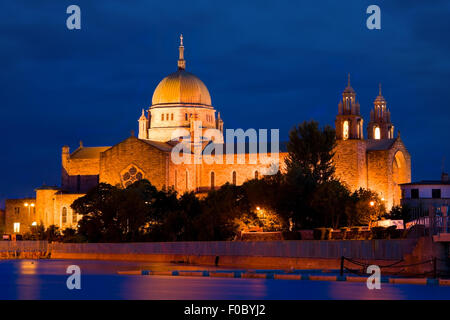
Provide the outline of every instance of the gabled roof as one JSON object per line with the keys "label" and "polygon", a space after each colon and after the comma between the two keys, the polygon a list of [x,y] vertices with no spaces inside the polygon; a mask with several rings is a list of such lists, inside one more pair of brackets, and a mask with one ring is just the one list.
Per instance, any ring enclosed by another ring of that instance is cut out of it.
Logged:
{"label": "gabled roof", "polygon": [[396,140],[397,139],[381,139],[377,140],[373,139],[369,139],[371,140],[366,140],[367,151],[371,151],[386,150],[390,149]]}
{"label": "gabled roof", "polygon": [[109,149],[111,147],[80,147],[72,153],[70,157],[72,159],[99,159],[101,153]]}

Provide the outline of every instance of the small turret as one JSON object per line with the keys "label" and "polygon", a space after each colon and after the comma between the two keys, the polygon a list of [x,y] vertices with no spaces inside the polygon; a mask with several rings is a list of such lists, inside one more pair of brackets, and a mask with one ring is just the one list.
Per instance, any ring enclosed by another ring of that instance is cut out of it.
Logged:
{"label": "small turret", "polygon": [[348,81],[347,86],[344,90],[342,94],[342,98],[338,105],[338,114],[335,121],[336,131],[336,137],[338,140],[357,139],[363,139],[363,120],[360,114],[360,105],[356,98],[356,92],[352,87],[350,83],[350,74],[348,74]]}
{"label": "small turret", "polygon": [[141,116],[138,121],[139,125],[139,129],[138,138],[141,139],[148,139],[148,124],[149,122],[146,116],[145,115],[145,111],[143,108]]}
{"label": "small turret", "polygon": [[394,127],[391,121],[391,117],[389,109],[387,109],[387,103],[385,99],[382,94],[381,85],[379,83],[379,93],[374,102],[374,106],[371,112],[371,118],[367,128],[368,132],[368,139],[394,139]]}

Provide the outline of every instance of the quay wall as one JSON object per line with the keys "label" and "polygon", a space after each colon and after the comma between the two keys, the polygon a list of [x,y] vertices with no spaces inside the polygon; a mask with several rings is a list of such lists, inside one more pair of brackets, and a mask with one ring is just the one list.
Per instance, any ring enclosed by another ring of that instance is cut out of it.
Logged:
{"label": "quay wall", "polygon": [[[446,252],[429,238],[414,239],[368,240],[307,240],[275,241],[247,241],[175,242],[119,243],[47,243],[43,241],[6,241],[0,242],[0,258],[42,258],[49,257],[53,259],[116,260],[150,262],[183,263],[201,265],[216,265],[224,267],[257,268],[339,269],[342,256],[360,261],[368,264],[387,265],[403,259],[405,263],[414,264],[435,257],[448,259]],[[421,272],[430,269],[431,265],[422,265],[416,270]],[[358,266],[352,265],[346,262],[346,267],[358,268]]]}
{"label": "quay wall", "polygon": [[55,259],[91,259],[114,260],[129,260],[138,261],[184,263],[202,265],[216,265],[226,267],[269,268],[324,269],[339,269],[342,256],[377,264],[386,264],[403,259],[412,253],[416,245],[417,240],[413,239],[403,240],[337,240],[325,241],[315,240],[281,241],[227,242],[223,241],[211,242],[172,242],[150,243],[128,243],[114,244],[110,243],[82,244],[52,244],[51,257]]}

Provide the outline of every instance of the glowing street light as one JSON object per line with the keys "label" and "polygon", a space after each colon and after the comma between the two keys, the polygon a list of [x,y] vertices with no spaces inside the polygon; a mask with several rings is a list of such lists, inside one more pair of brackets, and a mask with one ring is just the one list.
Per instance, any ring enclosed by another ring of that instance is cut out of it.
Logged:
{"label": "glowing street light", "polygon": [[374,200],[373,202],[372,200],[370,203],[370,207],[371,205],[373,207],[375,204]]}
{"label": "glowing street light", "polygon": [[28,212],[30,216],[31,207],[32,208],[34,208],[35,207],[35,203],[29,203],[25,202],[24,205],[24,206],[28,208]]}

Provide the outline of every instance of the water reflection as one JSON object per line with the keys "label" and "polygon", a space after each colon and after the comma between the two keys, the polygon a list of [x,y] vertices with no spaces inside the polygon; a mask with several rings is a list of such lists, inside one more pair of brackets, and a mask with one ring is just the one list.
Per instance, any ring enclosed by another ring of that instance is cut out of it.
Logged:
{"label": "water reflection", "polygon": [[[179,299],[284,299],[288,300],[297,299],[450,299],[450,287],[440,287],[421,285],[395,285],[382,283],[382,290],[368,290],[365,283],[314,281],[250,279],[155,276],[144,276],[122,275],[117,274],[117,270],[122,270],[182,268],[178,265],[125,262],[95,261],[41,260],[34,261],[28,260],[2,260],[0,264],[0,299],[166,299],[170,300]],[[72,264],[79,265],[81,269],[81,290],[68,290],[66,286],[67,276],[66,271],[67,267]]]}

